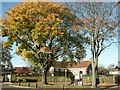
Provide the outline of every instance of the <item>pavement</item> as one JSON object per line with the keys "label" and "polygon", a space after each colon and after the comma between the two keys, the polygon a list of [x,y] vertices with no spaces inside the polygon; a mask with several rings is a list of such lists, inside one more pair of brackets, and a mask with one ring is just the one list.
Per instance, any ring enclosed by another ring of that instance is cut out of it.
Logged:
{"label": "pavement", "polygon": [[18,84],[14,83],[4,82],[6,83],[0,83],[1,87],[0,90],[35,90],[35,88],[27,87],[22,86],[18,86]]}
{"label": "pavement", "polygon": [[[61,85],[59,86],[61,87],[57,87],[60,85],[45,85],[46,86],[42,85],[38,88],[37,89],[32,87],[19,86],[18,83],[14,83],[7,82],[3,83],[0,83],[0,90],[43,90],[42,88],[46,88],[44,90],[80,90],[80,88],[85,88],[81,90],[92,90],[90,89],[84,89],[87,88],[92,88],[89,86],[80,86],[76,85],[78,86],[72,85]],[[96,90],[120,90],[120,85],[114,85],[110,86],[104,87],[106,86],[102,87],[99,87],[98,85],[97,89],[93,89]]]}

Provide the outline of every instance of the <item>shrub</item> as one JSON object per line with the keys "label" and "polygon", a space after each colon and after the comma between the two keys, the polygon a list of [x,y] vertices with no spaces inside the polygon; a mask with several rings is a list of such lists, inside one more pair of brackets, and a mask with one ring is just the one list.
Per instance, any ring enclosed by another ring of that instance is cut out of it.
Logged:
{"label": "shrub", "polygon": [[[47,76],[47,81],[50,82],[65,82],[65,77],[63,76],[57,76],[51,77],[53,76]],[[17,79],[17,81],[22,80],[25,82],[26,82],[26,79],[35,79],[39,82],[41,82],[42,78],[42,76],[25,76],[27,77],[18,76]],[[67,82],[71,82],[71,78],[69,77],[67,78],[66,79]]]}

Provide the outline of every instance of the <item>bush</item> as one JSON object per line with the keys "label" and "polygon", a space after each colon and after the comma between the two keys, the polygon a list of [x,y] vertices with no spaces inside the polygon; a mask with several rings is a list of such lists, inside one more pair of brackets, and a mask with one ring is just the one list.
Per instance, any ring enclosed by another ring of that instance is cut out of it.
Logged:
{"label": "bush", "polygon": [[[57,76],[51,77],[53,76],[47,76],[47,82],[65,82],[65,80],[68,82],[74,83],[74,76],[69,76],[69,77],[65,79],[65,77],[63,76]],[[115,83],[115,76],[111,76],[101,75],[99,77],[99,83]],[[38,81],[39,82],[41,82],[42,78],[41,76],[28,76],[24,77],[21,76],[17,77],[17,82],[19,80],[23,80],[23,82],[26,82],[26,79],[33,79],[34,81],[34,79]],[[92,77],[90,76],[85,75],[84,77],[83,75],[83,84],[88,84],[92,83]]]}

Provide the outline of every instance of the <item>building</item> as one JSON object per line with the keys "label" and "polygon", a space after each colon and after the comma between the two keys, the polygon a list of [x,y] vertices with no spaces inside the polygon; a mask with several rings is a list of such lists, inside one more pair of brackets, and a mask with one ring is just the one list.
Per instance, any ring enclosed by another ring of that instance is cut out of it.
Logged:
{"label": "building", "polygon": [[1,69],[0,74],[1,74],[0,78],[0,82],[15,82],[16,80],[16,74],[14,73],[14,69],[12,68],[6,68],[5,65],[1,65]]}
{"label": "building", "polygon": [[18,75],[28,75],[29,73],[29,69],[26,67],[15,67],[15,68],[14,72]]}
{"label": "building", "polygon": [[109,71],[109,74],[112,75],[120,75],[120,70],[116,69],[111,69],[111,71]]}
{"label": "building", "polygon": [[58,72],[56,75],[60,76],[65,74],[65,70],[68,70],[66,71],[71,72],[71,74],[75,76],[79,76],[79,73],[82,72],[82,75],[91,75],[92,68],[91,63],[89,60],[85,61],[85,60],[78,62],[71,64],[73,65],[68,64],[64,64],[61,62],[56,62],[55,67],[54,65],[55,69],[55,72]]}
{"label": "building", "polygon": [[92,67],[91,66],[91,62],[89,61],[79,61],[81,62],[77,62],[77,63],[72,65],[71,67],[70,64],[66,67],[74,74],[78,73],[78,72],[82,71],[82,74],[85,75],[91,74]]}

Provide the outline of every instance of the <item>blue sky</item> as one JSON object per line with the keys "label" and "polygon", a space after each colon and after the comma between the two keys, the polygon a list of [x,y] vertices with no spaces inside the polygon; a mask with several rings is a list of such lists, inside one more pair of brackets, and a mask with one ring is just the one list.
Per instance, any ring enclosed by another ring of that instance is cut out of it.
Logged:
{"label": "blue sky", "polygon": [[[53,2],[66,2],[67,1],[67,2],[116,2],[120,0],[37,0],[37,1],[53,1]],[[27,1],[27,0],[0,0],[0,1],[2,1],[2,2],[19,2],[19,1]],[[33,0],[29,0],[29,1],[33,1]],[[35,1],[35,0],[34,1]]]}
{"label": "blue sky", "polygon": [[[112,46],[108,48],[104,51],[103,52],[100,56],[99,59],[99,64],[105,66],[106,67],[111,64],[118,65],[118,46],[114,44]],[[12,62],[14,67],[19,66],[27,66],[27,63],[21,59],[21,57],[14,54],[16,47],[17,46],[13,45],[13,49],[12,54],[13,55]],[[3,10],[0,10],[0,14],[3,14],[1,15],[0,16],[0,17],[3,16],[4,16],[4,12],[9,10],[9,8],[12,8],[15,4],[16,6],[17,2],[2,2],[2,7],[0,3],[0,8]],[[91,54],[90,50],[87,50],[87,54],[86,58],[83,59],[85,60],[89,60],[91,56]]]}

